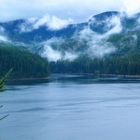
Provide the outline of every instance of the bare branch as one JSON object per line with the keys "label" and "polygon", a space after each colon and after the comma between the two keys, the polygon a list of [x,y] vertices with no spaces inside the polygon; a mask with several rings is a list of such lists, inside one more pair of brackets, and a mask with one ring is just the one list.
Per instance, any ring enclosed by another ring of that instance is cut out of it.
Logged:
{"label": "bare branch", "polygon": [[1,120],[2,120],[8,117],[10,115],[7,115],[1,118],[0,119]]}

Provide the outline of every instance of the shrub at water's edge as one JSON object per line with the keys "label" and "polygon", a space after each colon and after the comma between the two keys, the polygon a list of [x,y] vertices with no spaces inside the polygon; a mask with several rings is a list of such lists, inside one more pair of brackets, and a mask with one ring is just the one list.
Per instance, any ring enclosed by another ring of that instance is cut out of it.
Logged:
{"label": "shrub at water's edge", "polygon": [[11,68],[0,80],[0,91],[4,90],[5,84],[5,83],[8,79],[9,78],[11,73],[12,73],[13,69]]}

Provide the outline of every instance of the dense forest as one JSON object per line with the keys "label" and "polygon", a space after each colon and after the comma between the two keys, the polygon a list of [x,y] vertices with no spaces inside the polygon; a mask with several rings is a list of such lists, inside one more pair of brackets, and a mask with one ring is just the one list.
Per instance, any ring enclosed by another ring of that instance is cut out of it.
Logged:
{"label": "dense forest", "polygon": [[42,78],[46,77],[49,73],[57,73],[78,74],[106,74],[127,75],[140,75],[140,55],[139,51],[137,52],[123,54],[114,54],[101,58],[96,58],[92,59],[91,57],[85,56],[81,56],[73,61],[62,61],[62,60],[55,62],[49,62],[45,59],[41,58],[38,54],[34,54],[24,49],[20,49],[16,47],[6,46],[1,46],[0,49],[0,75],[3,76],[8,70],[12,68],[13,70],[12,75],[11,73],[11,78]]}
{"label": "dense forest", "polygon": [[132,54],[128,54],[123,56],[115,55],[110,56],[99,59],[92,59],[88,57],[84,56],[79,58],[72,62],[69,61],[65,61],[51,62],[50,65],[51,72],[56,73],[67,73],[84,74],[88,73],[95,74],[108,74],[125,75],[140,75],[140,53],[134,53]]}
{"label": "dense forest", "polygon": [[11,76],[11,78],[39,78],[46,77],[48,74],[48,62],[44,59],[39,56],[40,55],[34,54],[24,49],[20,49],[16,47],[8,46],[0,46],[0,76],[6,75],[4,74],[10,70],[8,69],[13,69]]}
{"label": "dense forest", "polygon": [[[130,32],[125,32],[117,34],[110,35],[107,39],[106,41],[114,45],[115,47],[116,51],[112,53],[101,58],[97,57],[92,58],[89,54],[81,54],[76,60],[72,61],[62,61],[52,62],[48,65],[50,65],[50,71],[54,73],[65,73],[86,74],[105,74],[124,75],[140,75],[140,32],[138,31],[134,31]],[[82,42],[82,44],[76,42],[73,42],[73,44],[71,40],[72,45],[67,41],[67,44],[64,44],[64,46],[69,46],[69,48],[74,45],[79,46],[76,44],[80,44],[81,47],[80,47],[75,47],[79,49],[80,48],[80,52],[86,52],[86,50],[88,47],[88,45],[86,45],[86,42]],[[84,50],[81,49],[84,48]],[[83,43],[83,47],[82,45]]]}

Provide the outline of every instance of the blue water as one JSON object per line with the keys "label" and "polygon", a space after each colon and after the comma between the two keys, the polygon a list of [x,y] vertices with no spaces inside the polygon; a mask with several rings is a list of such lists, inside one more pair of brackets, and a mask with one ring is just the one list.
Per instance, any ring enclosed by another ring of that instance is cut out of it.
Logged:
{"label": "blue water", "polygon": [[115,83],[102,83],[98,82],[96,83],[91,80],[87,79],[82,79],[82,82],[76,82],[76,80],[65,80],[54,80],[50,81],[50,82],[32,85],[12,85],[7,87],[7,90],[0,94],[0,104],[4,106],[0,110],[0,117],[9,114],[9,116],[0,122],[0,140],[140,140],[140,83],[123,83],[119,82]]}

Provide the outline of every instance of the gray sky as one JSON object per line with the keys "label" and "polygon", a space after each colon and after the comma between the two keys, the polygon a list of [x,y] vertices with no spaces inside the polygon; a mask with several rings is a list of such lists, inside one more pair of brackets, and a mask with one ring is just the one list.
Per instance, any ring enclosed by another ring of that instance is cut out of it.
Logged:
{"label": "gray sky", "polygon": [[65,19],[70,18],[74,19],[76,21],[82,21],[87,19],[92,15],[106,11],[116,10],[119,11],[124,11],[131,15],[132,14],[140,11],[140,0],[0,0],[0,21],[11,20],[20,18],[39,17],[44,16],[42,15],[48,14],[52,16],[57,16],[57,17]]}

